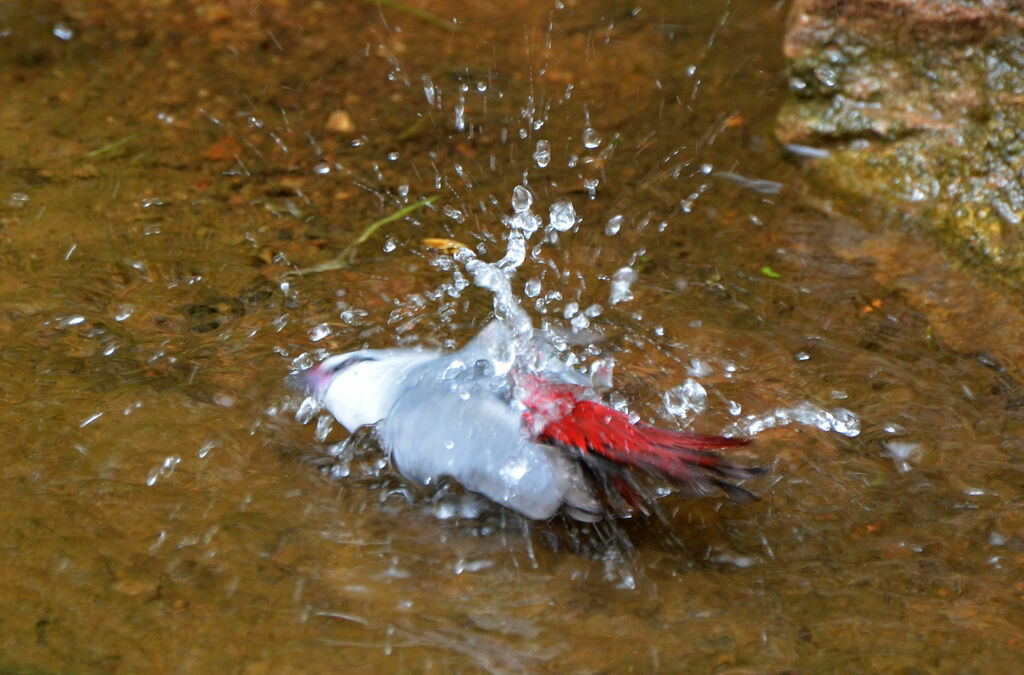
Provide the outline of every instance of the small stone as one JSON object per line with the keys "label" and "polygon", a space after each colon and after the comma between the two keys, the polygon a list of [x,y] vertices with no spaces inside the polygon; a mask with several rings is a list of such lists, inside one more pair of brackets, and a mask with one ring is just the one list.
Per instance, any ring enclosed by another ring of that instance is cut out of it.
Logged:
{"label": "small stone", "polygon": [[89,179],[99,177],[99,170],[94,164],[84,164],[77,167],[72,170],[72,177],[79,179]]}
{"label": "small stone", "polygon": [[325,125],[325,131],[332,133],[350,135],[356,132],[356,128],[350,114],[344,110],[335,110],[329,116]]}

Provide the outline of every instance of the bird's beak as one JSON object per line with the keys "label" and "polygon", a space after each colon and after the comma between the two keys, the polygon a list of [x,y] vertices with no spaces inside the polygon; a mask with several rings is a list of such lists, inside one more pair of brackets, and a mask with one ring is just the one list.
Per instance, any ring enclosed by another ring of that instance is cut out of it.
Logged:
{"label": "bird's beak", "polygon": [[330,375],[322,370],[319,364],[305,370],[293,373],[288,378],[290,385],[297,390],[309,392],[318,397],[326,388],[329,384],[331,379]]}

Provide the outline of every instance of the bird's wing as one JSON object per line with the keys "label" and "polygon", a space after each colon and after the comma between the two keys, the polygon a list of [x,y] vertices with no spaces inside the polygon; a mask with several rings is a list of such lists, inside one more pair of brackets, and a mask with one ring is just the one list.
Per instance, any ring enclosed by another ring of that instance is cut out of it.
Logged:
{"label": "bird's wing", "polygon": [[399,471],[410,479],[428,484],[443,476],[452,476],[465,487],[532,518],[545,519],[554,515],[564,504],[572,509],[595,514],[601,511],[579,466],[549,447],[526,438],[523,433],[520,414],[494,391],[498,380],[492,375],[476,374],[470,369],[458,376],[445,379],[439,375],[447,371],[445,363],[422,368],[409,377],[404,390],[385,419],[378,424],[377,433]]}

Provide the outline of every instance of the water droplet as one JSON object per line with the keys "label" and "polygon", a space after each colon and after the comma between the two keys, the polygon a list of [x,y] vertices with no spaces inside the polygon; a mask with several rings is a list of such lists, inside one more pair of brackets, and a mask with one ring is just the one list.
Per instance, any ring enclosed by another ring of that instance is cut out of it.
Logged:
{"label": "water droplet", "polygon": [[323,323],[313,328],[310,332],[310,341],[317,342],[331,335],[331,331],[330,327],[327,323]]}
{"label": "water droplet", "polygon": [[436,99],[436,90],[429,75],[424,74],[422,78],[424,93],[428,104],[432,106],[435,105]]}
{"label": "water droplet", "polygon": [[524,235],[517,232],[509,236],[508,240],[506,254],[498,264],[498,269],[505,270],[514,270],[519,268],[525,260],[526,254],[526,247]]}
{"label": "water droplet", "polygon": [[8,196],[8,205],[14,208],[20,208],[25,206],[29,202],[30,198],[28,194],[20,192],[14,192]]}
{"label": "water droplet", "polygon": [[520,482],[527,473],[530,467],[530,462],[524,457],[516,457],[505,462],[500,468],[498,473],[505,485],[511,488]]}
{"label": "water droplet", "polygon": [[450,206],[444,206],[443,209],[444,214],[448,217],[457,222],[461,224],[465,222],[465,215],[460,211]]}
{"label": "water droplet", "polygon": [[460,559],[453,565],[453,570],[456,575],[459,575],[465,572],[473,573],[484,570],[493,566],[494,562],[491,560],[483,560],[467,561]]}
{"label": "water droplet", "polygon": [[701,196],[699,193],[694,192],[680,202],[680,207],[683,212],[688,214],[692,212],[697,199]]}
{"label": "water droplet", "polygon": [[457,132],[464,132],[466,127],[465,116],[465,98],[460,94],[459,99],[454,108],[454,126]]}
{"label": "water droplet", "polygon": [[605,234],[609,236],[617,235],[621,229],[624,218],[622,215],[617,214],[608,220],[605,229]]}
{"label": "water droplet", "polygon": [[583,142],[585,147],[589,149],[594,149],[600,146],[602,140],[597,131],[590,127],[586,127],[583,132]]}
{"label": "water droplet", "polygon": [[320,403],[314,397],[307,397],[302,402],[296,412],[295,418],[298,423],[303,425],[308,424],[321,409]]}
{"label": "water droplet", "polygon": [[[455,504],[450,501],[446,500],[439,503],[434,506],[434,516],[441,520],[447,520],[457,516],[457,509]],[[456,575],[460,572],[456,571]]]}
{"label": "water droplet", "polygon": [[611,289],[609,299],[609,304],[614,305],[632,300],[634,296],[630,288],[636,280],[638,275],[636,271],[629,267],[622,267],[613,274],[611,282]]}
{"label": "water droplet", "polygon": [[588,178],[583,180],[583,186],[587,193],[590,199],[594,199],[596,196],[596,191],[599,185],[599,180],[596,178]]}
{"label": "water droplet", "polygon": [[445,380],[455,378],[463,373],[468,369],[464,361],[457,359],[451,359],[445,367],[441,375],[440,379]]}
{"label": "water droplet", "polygon": [[672,388],[663,395],[663,401],[667,412],[675,416],[686,418],[702,413],[706,409],[707,393],[703,386],[694,379],[688,378],[683,385]]}
{"label": "water droplet", "polygon": [[780,425],[788,424],[792,421],[809,426],[813,426],[823,431],[831,431],[833,419],[829,412],[819,407],[809,403],[803,403],[791,408],[780,410],[775,413]]}
{"label": "water droplet", "polygon": [[921,453],[921,446],[919,443],[893,440],[884,442],[883,445],[887,453],[893,460],[899,473],[906,473],[912,469],[912,464],[920,461]]}
{"label": "water droplet", "polygon": [[99,419],[103,414],[102,412],[97,412],[84,419],[79,425],[80,428],[83,428],[88,425]]}
{"label": "water droplet", "polygon": [[688,374],[692,377],[699,378],[705,378],[713,373],[713,369],[708,362],[698,358],[692,358],[686,369]]}
{"label": "water droplet", "polygon": [[551,157],[550,144],[547,140],[539,140],[537,143],[533,158],[539,168],[545,168],[550,162]]}
{"label": "water droplet", "polygon": [[551,229],[558,231],[566,231],[572,228],[576,222],[576,216],[572,202],[566,198],[560,198],[551,204],[549,211],[549,222]]}
{"label": "water droplet", "polygon": [[171,475],[176,467],[182,461],[179,456],[173,455],[165,458],[164,462],[158,467],[149,472],[146,481],[147,486],[153,486],[159,478]]}
{"label": "water droplet", "polygon": [[357,309],[348,309],[341,312],[339,316],[342,321],[349,325],[355,325],[359,323],[361,319],[365,318],[368,314],[365,310]]}
{"label": "water droplet", "polygon": [[845,408],[837,408],[832,411],[833,423],[833,427],[836,432],[849,437],[855,437],[859,435],[861,430],[860,421],[857,415],[851,411]]}
{"label": "water droplet", "polygon": [[74,32],[72,28],[63,22],[57,22],[52,29],[52,34],[61,40],[66,42],[71,40],[74,36]]}
{"label": "water droplet", "polygon": [[517,185],[513,191],[512,204],[513,210],[517,213],[523,213],[529,210],[533,201],[533,197],[528,189],[521,185]]}
{"label": "water droplet", "polygon": [[614,362],[609,359],[599,359],[591,363],[590,370],[590,382],[592,387],[599,391],[605,391],[610,390],[613,384],[613,372]]}
{"label": "water droplet", "polygon": [[325,442],[333,427],[333,416],[326,414],[320,416],[317,420],[316,428],[314,432],[314,438],[320,442]]}
{"label": "water droplet", "polygon": [[541,281],[537,278],[530,278],[524,285],[524,294],[528,297],[533,298],[539,295],[541,288]]}

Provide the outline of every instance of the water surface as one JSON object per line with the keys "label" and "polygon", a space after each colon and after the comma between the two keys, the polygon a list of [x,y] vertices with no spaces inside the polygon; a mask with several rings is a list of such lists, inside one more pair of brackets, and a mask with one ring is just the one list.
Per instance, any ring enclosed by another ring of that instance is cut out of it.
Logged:
{"label": "water surface", "polygon": [[[914,234],[830,214],[771,140],[772,116],[786,90],[780,47],[785,6],[761,2],[526,2],[430,7],[439,22],[375,3],[15,2],[0,7],[0,80],[7,95],[0,111],[0,356],[3,360],[0,640],[3,668],[51,671],[325,672],[339,669],[545,671],[1001,670],[1019,663],[1022,646],[1022,420],[1015,345],[1000,316],[935,310],[978,303],[977,286]],[[515,285],[538,325],[588,335],[594,345],[569,349],[581,365],[613,355],[620,401],[648,421],[706,431],[757,430],[749,459],[773,466],[754,505],[666,496],[667,523],[622,522],[623,541],[563,523],[527,524],[506,512],[447,518],[458,489],[422,490],[401,480],[368,448],[344,470],[328,458],[342,431],[294,419],[303,396],[285,387],[287,372],[329,351],[421,343],[457,347],[487,321],[492,297],[456,276],[457,265],[422,238],[453,238],[492,261],[504,254],[513,187],[526,185],[540,216],[557,200],[570,200],[580,224],[527,256]],[[434,195],[436,201],[376,230],[343,270],[294,274],[340,255],[372,222]],[[703,415],[672,415],[673,392],[691,378],[709,394]],[[630,300],[611,303],[612,276],[625,266],[637,273]],[[859,430],[832,423],[842,409],[855,416]]]}

